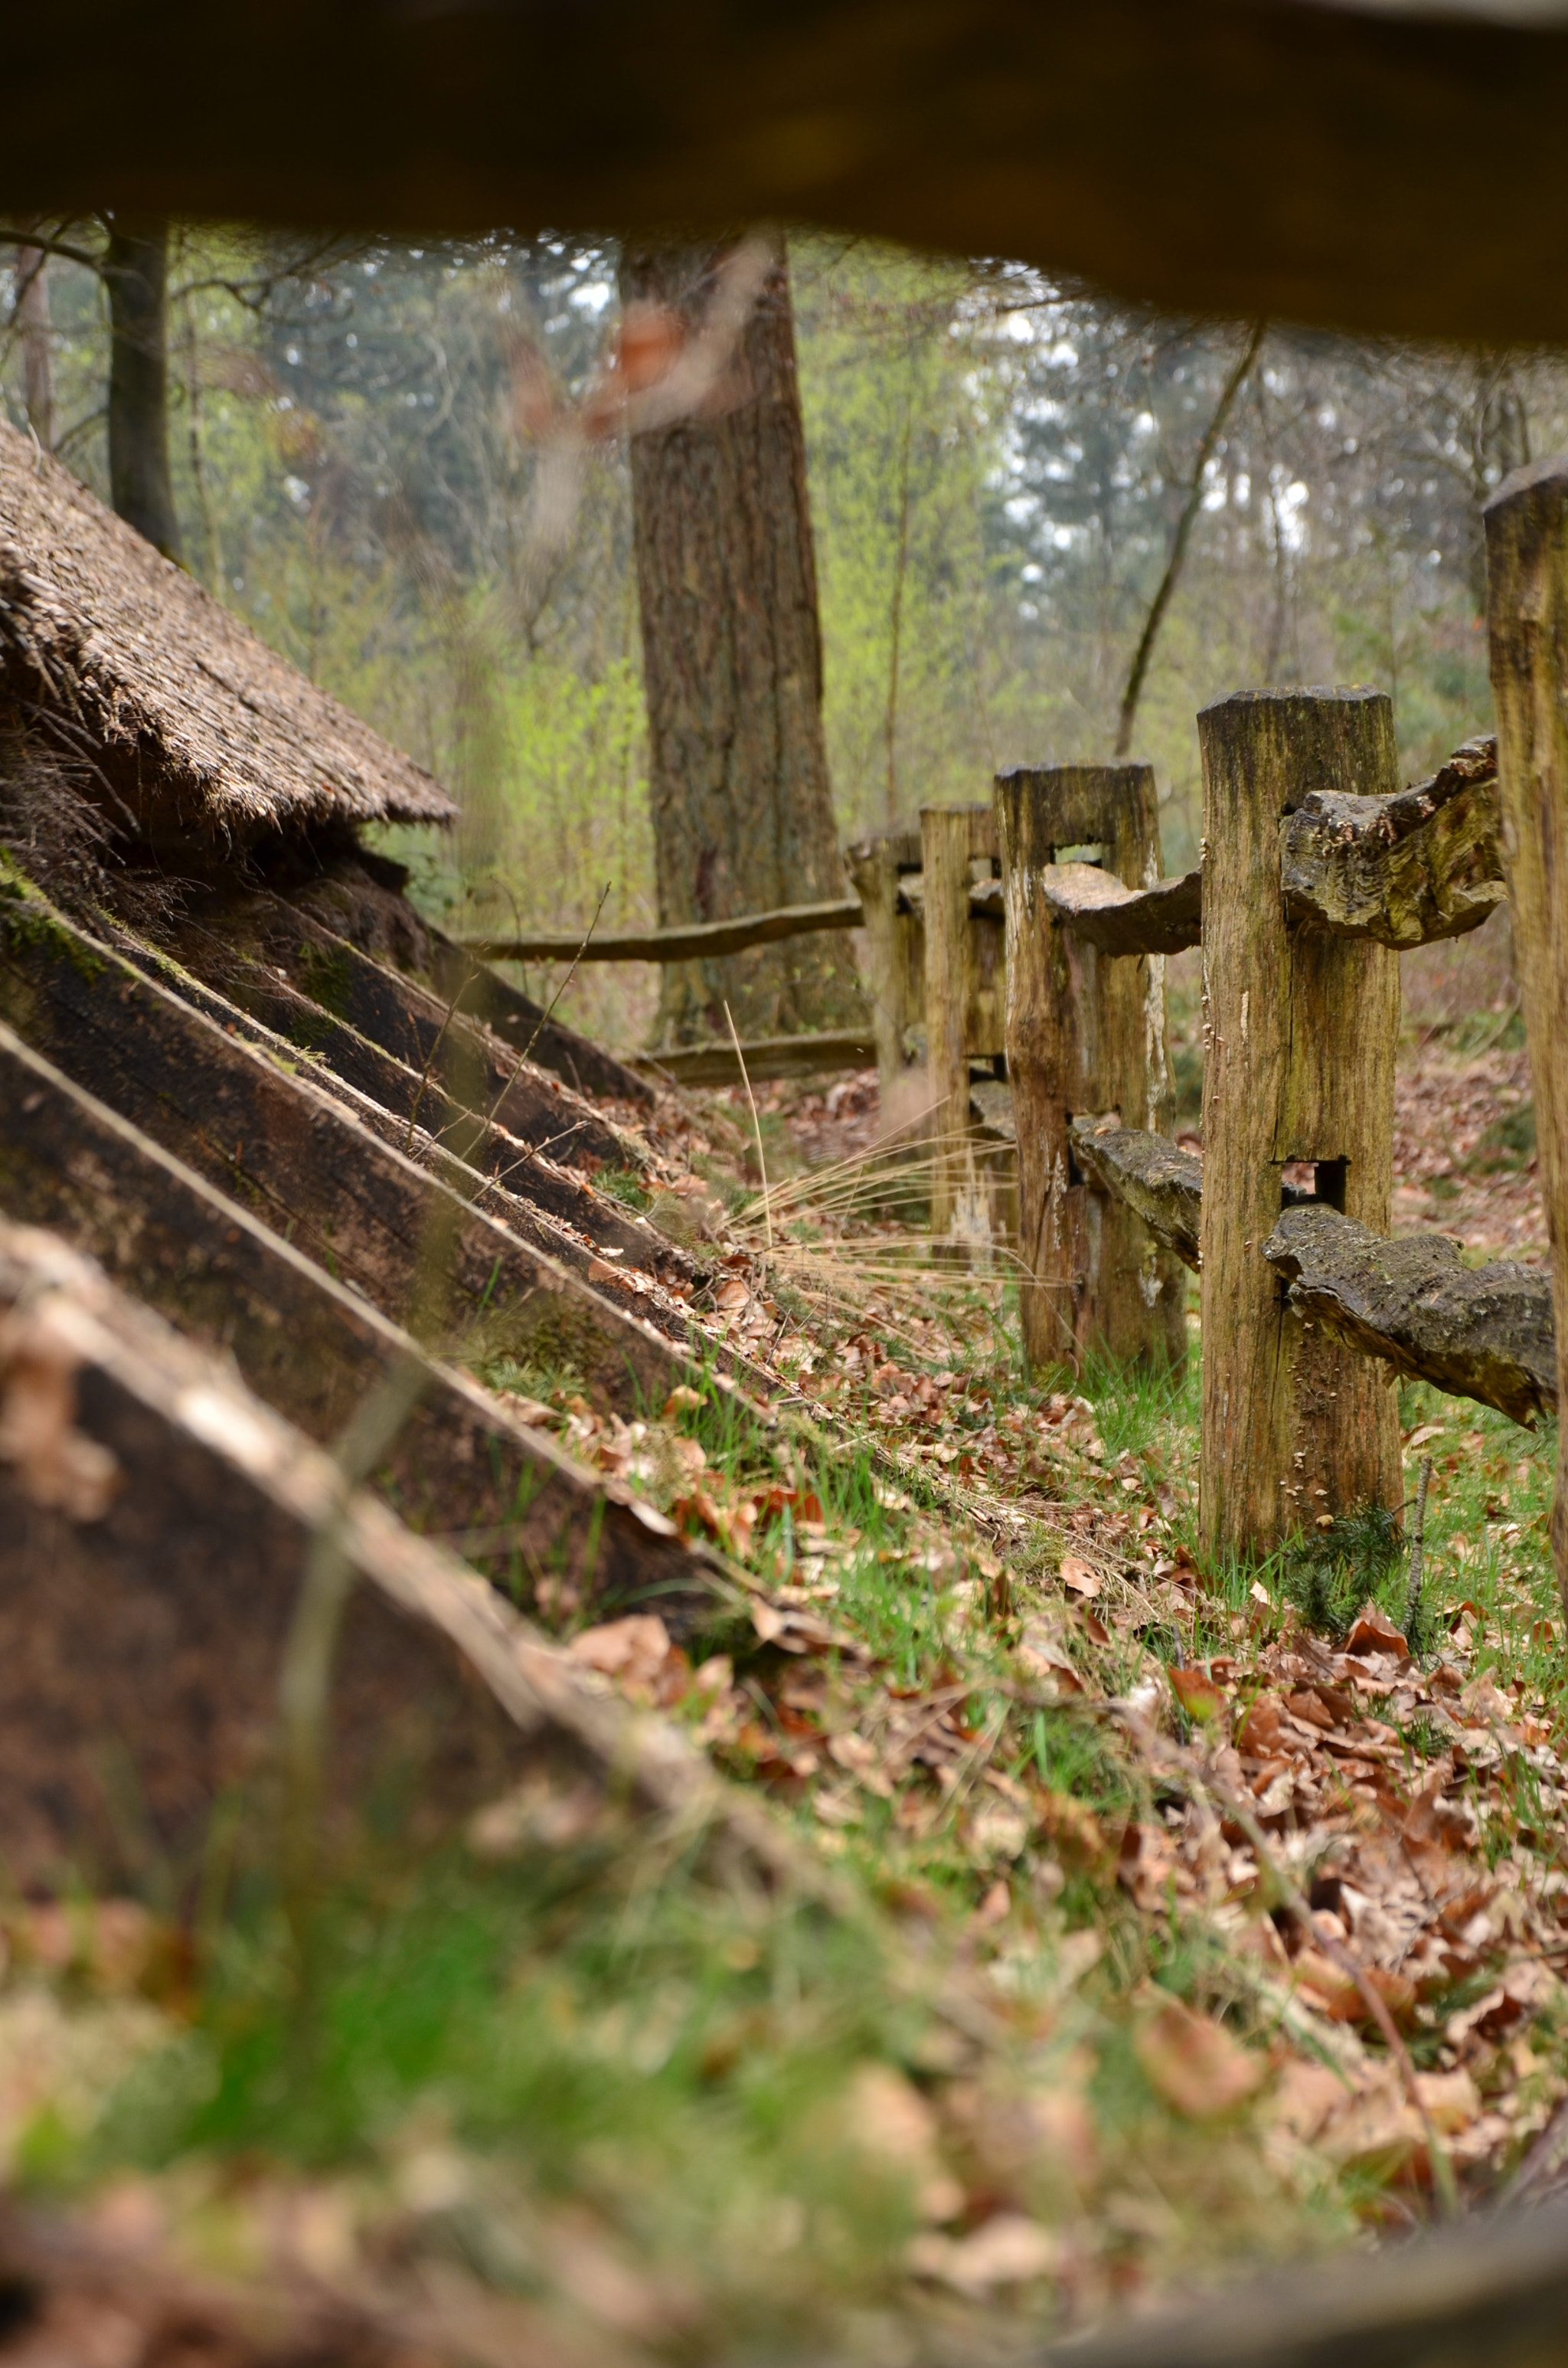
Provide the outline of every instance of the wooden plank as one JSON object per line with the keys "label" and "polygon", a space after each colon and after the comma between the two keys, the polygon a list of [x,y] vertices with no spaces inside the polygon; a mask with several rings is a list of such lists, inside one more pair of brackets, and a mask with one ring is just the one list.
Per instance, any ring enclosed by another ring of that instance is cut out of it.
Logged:
{"label": "wooden plank", "polygon": [[1057,920],[1105,956],[1115,958],[1172,954],[1201,942],[1201,870],[1151,886],[1129,886],[1101,866],[1072,863],[1045,868],[1040,892]]}
{"label": "wooden plank", "polygon": [[1431,779],[1388,797],[1355,795],[1329,790],[1311,790],[1282,825],[1280,878],[1288,910],[1294,921],[1340,935],[1361,938],[1402,951],[1462,934],[1482,925],[1505,899],[1495,737],[1466,742]]}
{"label": "wooden plank", "polygon": [[281,1054],[269,1056],[141,973],[122,956],[85,936],[8,867],[0,875],[0,1011],[21,1037],[104,1100],[401,1323],[415,1312],[437,1245],[451,1310],[443,1326],[462,1337],[466,1354],[503,1355],[578,1370],[592,1392],[623,1407],[663,1398],[684,1372],[686,1358],[645,1320],[637,1278],[608,1273],[593,1289],[385,1143]]}
{"label": "wooden plank", "polygon": [[1558,1406],[1558,1384],[1551,1276],[1546,1271],[1506,1260],[1467,1269],[1458,1244],[1446,1235],[1424,1234],[1388,1239],[1328,1208],[1308,1204],[1284,1211],[1262,1254],[1289,1283],[1290,1306],[1333,1339],[1447,1392],[1495,1406],[1517,1422],[1528,1425]]}
{"label": "wooden plank", "polygon": [[[693,1330],[688,1301],[704,1278],[688,1253],[568,1170],[468,1112],[456,1111],[446,1137],[438,1139],[325,1064],[318,1042],[306,1049],[302,1074],[387,1147],[426,1172],[468,1204],[497,1219],[522,1241],[616,1307],[628,1307],[674,1342],[687,1343]],[[248,1044],[290,1074],[300,1068],[301,1036],[352,1035],[309,1004],[292,1036],[283,1036],[157,949],[150,947],[122,928],[116,934],[115,951],[153,981],[221,1028],[227,1038]],[[381,1083],[398,1065],[362,1042],[344,1064]],[[287,1020],[301,1002],[278,982],[279,1005],[267,996],[252,998]],[[742,1361],[726,1344],[709,1351],[721,1370],[732,1374]],[[405,1106],[415,1097],[401,1088],[394,1097]],[[438,1115],[446,1098],[437,1095],[429,1115]]]}
{"label": "wooden plank", "polygon": [[[533,1061],[580,1093],[649,1107],[650,1090],[619,1060],[570,1028],[457,946],[423,916],[413,916],[397,893],[366,873],[362,853],[354,867],[335,867],[276,901],[296,918],[313,923],[313,941],[335,962],[340,980],[375,996],[403,986],[416,1008],[434,999],[437,1024],[450,1003],[519,1051],[528,1047]],[[403,1058],[409,1057],[401,1021],[392,1018],[396,1036],[386,1038],[367,1012],[347,1010],[361,1031]]]}
{"label": "wooden plank", "polygon": [[[850,1030],[754,1040],[742,1044],[745,1074],[754,1083],[767,1079],[810,1076],[866,1068],[876,1063],[879,1050],[871,1030]],[[638,1068],[650,1078],[663,1078],[680,1087],[708,1087],[741,1084],[743,1068],[732,1044],[707,1043],[687,1047],[677,1047],[636,1056]]]}
{"label": "wooden plank", "polygon": [[1006,1052],[1018,1141],[1022,1318],[1026,1352],[1037,1370],[1076,1362],[1091,1351],[1164,1366],[1179,1365],[1186,1353],[1185,1286],[1169,1249],[1120,1197],[1108,1197],[1074,1159],[1073,1119],[1115,1110],[1129,1124],[1158,1133],[1170,1125],[1172,1110],[1161,956],[1109,961],[1094,943],[1062,927],[1046,886],[1092,869],[1055,862],[1059,848],[1090,842],[1104,848],[1104,870],[1092,870],[1093,880],[1144,884],[1159,876],[1158,803],[1152,770],[1143,765],[1013,768],[997,776],[995,789],[1007,913]]}
{"label": "wooden plank", "polygon": [[1402,1501],[1397,1412],[1385,1375],[1319,1330],[1307,1331],[1258,1253],[1280,1216],[1285,1164],[1312,1161],[1343,1210],[1379,1235],[1390,1230],[1393,1073],[1399,1019],[1399,957],[1389,948],[1312,933],[1288,919],[1278,891],[1280,821],[1314,784],[1335,780],[1357,795],[1388,794],[1397,784],[1397,756],[1388,698],[1369,691],[1239,692],[1200,712],[1206,852],[1202,907],[1206,1018],[1203,1142],[1200,1526],[1207,1551],[1223,1560],[1269,1554],[1287,1535],[1325,1515]]}
{"label": "wooden plank", "polygon": [[[0,1225],[0,1306],[8,1317],[0,1360],[0,1395],[15,1412],[52,1388],[61,1406],[51,1444],[0,1459],[0,1816],[12,1882],[53,1881],[65,1864],[89,1887],[138,1886],[161,1865],[185,1872],[199,1864],[212,1808],[222,1793],[255,1796],[271,1762],[282,1655],[312,1537],[343,1493],[332,1463],[245,1392],[222,1366],[118,1293],[51,1236]],[[417,1825],[428,1836],[493,1796],[521,1766],[519,1726],[438,1632],[380,1583],[379,1525],[354,1522],[346,1542],[360,1579],[347,1605],[332,1689],[327,1798],[339,1816],[380,1781],[414,1779]],[[408,1540],[409,1549],[461,1597],[460,1567]]]}
{"label": "wooden plank", "polygon": [[[1515,473],[1485,507],[1490,667],[1497,728],[1504,847],[1519,983],[1537,1112],[1540,1174],[1551,1246],[1560,1401],[1568,1386],[1568,463],[1558,458]],[[1559,1581],[1568,1609],[1568,1435],[1561,1432],[1551,1541]]]}
{"label": "wooden plank", "polygon": [[460,950],[483,960],[603,962],[645,962],[660,963],[728,956],[756,947],[824,930],[847,930],[862,927],[864,916],[859,899],[833,899],[712,921],[640,932],[597,934],[585,944],[583,932],[551,932],[457,940]]}
{"label": "wooden plank", "polygon": [[225,1354],[257,1397],[322,1446],[336,1440],[367,1394],[411,1357],[423,1366],[423,1384],[398,1436],[370,1479],[380,1496],[420,1531],[506,1534],[471,1560],[527,1600],[548,1571],[555,1599],[628,1610],[653,1602],[676,1632],[702,1615],[724,1583],[722,1565],[618,1483],[582,1471],[544,1431],[528,1426],[462,1372],[426,1359],[406,1333],[44,1059],[0,1023],[0,1207],[9,1218],[49,1227],[199,1345]]}

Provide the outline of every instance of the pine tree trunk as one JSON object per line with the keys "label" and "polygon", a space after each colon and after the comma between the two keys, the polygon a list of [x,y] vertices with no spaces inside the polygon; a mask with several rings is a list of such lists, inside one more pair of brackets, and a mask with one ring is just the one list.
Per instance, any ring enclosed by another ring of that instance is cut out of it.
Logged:
{"label": "pine tree trunk", "polygon": [[[789,277],[782,250],[745,327],[722,408],[635,435],[631,443],[633,516],[650,738],[650,780],[660,925],[711,919],[845,894],[822,728],[822,653]],[[660,1040],[670,1044],[725,1031],[726,1001],[743,1035],[781,1034],[859,1016],[858,994],[843,938],[825,933],[721,961],[666,967],[660,1012]],[[725,250],[712,245],[626,251],[620,271],[623,299],[670,306],[692,327],[701,322]]]}
{"label": "pine tree trunk", "polygon": [[183,555],[172,486],[168,444],[166,282],[168,232],[165,222],[133,227],[118,221],[112,225],[102,268],[109,302],[111,335],[108,434],[111,503],[117,513],[167,557],[179,561]]}
{"label": "pine tree trunk", "polygon": [[25,402],[29,424],[45,451],[53,450],[53,407],[51,336],[46,255],[40,247],[20,246],[17,252],[15,269],[20,292],[16,310],[16,323],[23,346]]}

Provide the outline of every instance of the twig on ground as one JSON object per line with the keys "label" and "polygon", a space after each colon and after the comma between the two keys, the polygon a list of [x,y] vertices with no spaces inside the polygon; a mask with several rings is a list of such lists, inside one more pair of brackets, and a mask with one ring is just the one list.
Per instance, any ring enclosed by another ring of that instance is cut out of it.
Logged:
{"label": "twig on ground", "polygon": [[771,1258],[773,1248],[769,1195],[759,1117],[742,1048],[730,1007],[726,1000],[723,1008],[733,1043],[738,1061],[752,1118],[757,1154],[767,1258]]}
{"label": "twig on ground", "polygon": [[1404,1628],[1406,1642],[1415,1650],[1415,1632],[1420,1617],[1423,1572],[1424,1531],[1428,1490],[1433,1469],[1433,1460],[1429,1455],[1423,1458],[1418,1477],[1413,1519]]}

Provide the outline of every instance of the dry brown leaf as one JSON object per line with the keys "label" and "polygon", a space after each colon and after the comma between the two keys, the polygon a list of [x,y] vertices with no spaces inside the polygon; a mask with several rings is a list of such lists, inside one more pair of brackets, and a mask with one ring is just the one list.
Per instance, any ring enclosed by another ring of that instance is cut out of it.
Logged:
{"label": "dry brown leaf", "polygon": [[1138,2061],[1155,2091],[1178,2112],[1193,2120],[1214,2120],[1233,2112],[1255,2093],[1265,2077],[1266,2066],[1218,2022],[1166,1995],[1137,2026],[1133,2043]]}
{"label": "dry brown leaf", "polygon": [[671,1640],[660,1617],[651,1614],[634,1614],[583,1631],[571,1639],[567,1648],[570,1657],[582,1666],[616,1679],[625,1690],[642,1691],[651,1696],[664,1674],[672,1655]]}
{"label": "dry brown leaf", "polygon": [[1230,1704],[1224,1691],[1201,1667],[1173,1667],[1166,1669],[1168,1680],[1183,1708],[1191,1717],[1206,1723],[1224,1719]]}
{"label": "dry brown leaf", "polygon": [[997,2214],[967,2237],[955,2239],[928,2232],[912,2240],[904,2258],[914,2275],[946,2284],[970,2299],[983,2300],[999,2288],[1027,2283],[1052,2274],[1062,2263],[1061,2241],[1040,2223],[1017,2214]]}
{"label": "dry brown leaf", "polygon": [[1065,1588],[1084,1599],[1092,1600],[1101,1592],[1102,1585],[1101,1577],[1089,1564],[1078,1557],[1065,1556],[1061,1563],[1060,1575]]}

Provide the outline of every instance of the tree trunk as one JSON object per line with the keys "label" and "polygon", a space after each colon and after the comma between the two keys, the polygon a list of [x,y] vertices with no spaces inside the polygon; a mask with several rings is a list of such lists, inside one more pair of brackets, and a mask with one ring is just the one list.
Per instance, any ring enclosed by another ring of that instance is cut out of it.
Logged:
{"label": "tree trunk", "polygon": [[183,553],[173,495],[168,446],[166,282],[168,231],[165,222],[132,227],[118,220],[111,226],[102,269],[109,302],[111,335],[108,435],[111,501],[115,511],[165,555],[178,562]]}
{"label": "tree trunk", "polygon": [[[650,778],[660,923],[665,927],[845,894],[822,728],[822,651],[788,269],[781,250],[739,342],[732,402],[718,416],[688,416],[631,438],[633,518],[650,734]],[[723,1031],[726,1000],[743,1034],[774,1035],[858,1015],[853,975],[842,939],[831,934],[717,961],[665,966],[660,1017],[661,1041],[676,1043]],[[690,331],[700,324],[724,249],[707,245],[626,251],[620,271],[623,299],[671,307]]]}
{"label": "tree trunk", "polygon": [[17,290],[16,321],[23,348],[25,402],[28,421],[44,450],[53,450],[53,405],[50,303],[47,279],[47,256],[41,248],[23,245],[17,249],[15,267]]}

